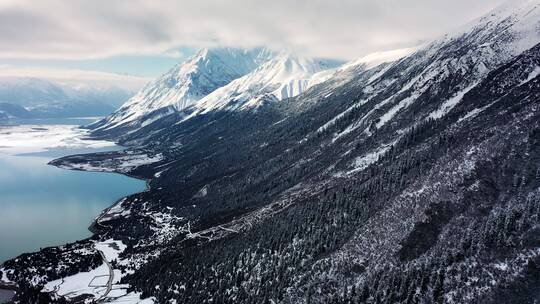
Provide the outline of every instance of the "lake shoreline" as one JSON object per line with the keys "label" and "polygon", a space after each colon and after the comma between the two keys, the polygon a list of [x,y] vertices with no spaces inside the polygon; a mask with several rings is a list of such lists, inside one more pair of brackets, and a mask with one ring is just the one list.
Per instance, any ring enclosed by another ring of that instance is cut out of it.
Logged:
{"label": "lake shoreline", "polygon": [[[146,179],[139,176],[132,175],[127,173],[106,171],[89,170],[85,170],[78,168],[73,168],[69,169],[64,167],[48,163],[47,165],[64,170],[68,170],[86,172],[109,173],[122,175],[131,178],[146,182],[145,183],[145,188],[141,191],[132,193],[126,196],[124,196],[116,200],[109,206],[104,209],[92,220],[90,224],[87,228],[92,234],[90,236],[76,240],[73,242],[83,241],[87,241],[91,239],[95,236],[107,231],[105,229],[101,230],[95,226],[100,225],[98,221],[112,208],[123,200],[129,196],[148,191],[151,189],[150,184],[150,179]],[[12,285],[8,283],[0,281],[0,289],[6,289]],[[68,243],[62,243],[62,244],[47,246],[42,247],[43,249],[56,247],[64,245]],[[17,256],[0,263],[0,267],[7,261],[18,258]],[[23,252],[19,254],[21,255],[27,253],[31,252]]]}
{"label": "lake shoreline", "polygon": [[[79,168],[73,167],[68,167],[64,165],[59,164],[55,164],[54,162],[61,159],[66,157],[62,157],[52,160],[46,164],[60,169],[67,170],[86,172],[111,173],[123,175],[127,177],[143,181],[145,182],[145,189],[142,191],[133,193],[126,196],[120,198],[115,201],[108,207],[102,210],[98,216],[93,219],[88,229],[93,235],[83,240],[91,239],[95,235],[99,234],[102,232],[106,232],[106,230],[100,230],[96,227],[99,225],[99,219],[106,215],[108,211],[127,197],[136,194],[148,191],[151,189],[150,183],[151,179],[149,179],[134,175],[124,172],[118,171],[117,168],[107,167],[111,170],[87,170]],[[89,153],[87,154],[91,155],[94,153]]]}
{"label": "lake shoreline", "polygon": [[[148,191],[151,189],[150,183],[151,179],[141,177],[125,172],[121,172],[117,170],[118,168],[109,167],[107,171],[103,170],[86,170],[79,168],[68,168],[65,166],[60,166],[53,163],[56,160],[64,158],[63,156],[52,160],[47,163],[48,166],[52,166],[63,170],[67,170],[87,172],[109,173],[118,174],[145,182],[145,189],[141,191],[132,193],[126,196],[124,196],[116,200],[108,207],[102,210],[100,214],[93,219],[87,229],[92,233],[89,237],[74,241],[77,242],[82,242],[89,241],[96,236],[107,233],[109,228],[98,222],[103,217],[115,206],[129,196]],[[0,281],[0,291],[4,291],[7,296],[6,301],[8,301],[14,297],[19,289],[16,283],[4,282]],[[69,243],[59,244],[42,248],[52,248],[62,246]],[[95,153],[88,153],[88,155],[92,155]],[[4,262],[0,263],[0,267],[2,266]],[[23,252],[20,254],[24,254],[27,252]],[[99,228],[100,225],[103,228]],[[1,297],[0,300],[4,300]]]}
{"label": "lake shoreline", "polygon": [[[0,280],[0,303],[6,303],[12,299],[16,294],[18,290],[18,286],[14,283],[6,282],[4,282]],[[7,302],[2,302],[5,301]]]}
{"label": "lake shoreline", "polygon": [[[111,209],[127,197],[136,194],[149,191],[151,188],[150,184],[151,178],[147,178],[137,175],[132,174],[129,172],[122,171],[118,166],[106,166],[94,167],[91,169],[74,166],[69,164],[69,160],[71,157],[78,156],[79,162],[82,156],[83,161],[77,163],[90,164],[93,159],[90,156],[96,156],[98,152],[93,153],[77,154],[73,154],[56,158],[48,162],[47,165],[66,170],[86,172],[111,173],[118,174],[145,182],[145,189],[122,197],[113,202],[110,206],[102,210],[100,214],[93,219],[88,229],[93,234],[88,238],[91,238],[95,235],[101,232],[106,232],[106,230],[101,231],[97,226],[100,225],[99,220]],[[123,148],[119,150],[103,151],[103,153],[112,153],[114,152],[123,151],[128,148],[110,140],[106,140],[119,147]],[[85,162],[84,156],[89,156],[87,160]],[[90,135],[89,139],[93,139]],[[66,159],[68,163],[65,163]]]}
{"label": "lake shoreline", "polygon": [[[88,232],[79,238],[69,239],[47,246],[40,246],[37,251],[24,249],[9,257],[4,261],[0,262],[0,269],[2,269],[6,262],[15,260],[22,255],[37,252],[49,248],[60,248],[73,243],[82,243],[91,244],[93,239],[107,233],[109,227],[98,223],[113,207],[120,203],[129,196],[148,191],[150,190],[150,182],[151,178],[147,178],[133,174],[113,165],[106,168],[102,165],[102,170],[90,170],[82,168],[70,168],[66,166],[60,166],[54,163],[56,160],[68,157],[74,155],[83,155],[84,162],[90,162],[92,159],[91,155],[95,155],[101,153],[110,153],[113,155],[126,148],[117,144],[109,139],[102,142],[109,142],[111,147],[90,147],[84,142],[87,138],[93,145],[96,141],[86,136],[73,140],[65,136],[61,138],[62,142],[57,142],[48,140],[49,135],[45,132],[49,129],[56,131],[62,128],[70,130],[74,127],[79,128],[81,127],[60,124],[56,125],[43,125],[45,128],[37,130],[43,133],[42,137],[37,139],[46,138],[47,144],[51,143],[55,145],[44,146],[43,140],[37,142],[35,151],[31,150],[33,146],[23,146],[23,152],[14,153],[10,149],[5,153],[7,157],[45,157],[49,158],[43,164],[44,167],[52,167],[65,170],[86,172],[105,173],[111,173],[111,175],[118,175],[144,182],[144,188],[141,182],[134,192],[126,192],[122,195],[110,200],[105,200],[103,206],[94,213],[90,214],[89,226],[84,225],[81,229]],[[0,277],[0,303],[12,300],[18,293],[22,292],[20,286],[6,277]],[[21,125],[10,125],[2,126],[6,132],[14,137],[25,128],[33,128],[33,123],[27,127],[23,124]],[[73,143],[81,144],[81,148],[77,147],[71,147]],[[15,149],[19,146],[13,145],[6,145],[6,147],[12,147]],[[70,140],[67,144],[64,144],[65,137]],[[99,184],[95,185],[93,183],[91,188],[99,187]],[[15,132],[8,129],[17,128]],[[115,151],[115,147],[120,147],[121,149]],[[56,154],[57,146],[61,147]],[[101,185],[106,188],[109,184]],[[25,159],[22,163],[28,163]],[[115,193],[119,191],[112,191]],[[91,214],[98,214],[94,216]]]}
{"label": "lake shoreline", "polygon": [[[113,172],[109,171],[89,170],[85,170],[78,168],[67,168],[50,163],[57,159],[53,159],[53,160],[46,164],[60,169],[78,171],[89,172],[110,173],[123,175],[132,178],[146,182],[145,183],[145,189],[142,191],[133,193],[116,200],[108,207],[102,210],[100,214],[93,219],[88,229],[92,234],[92,235],[86,238],[83,238],[76,241],[89,241],[97,235],[107,233],[107,227],[99,223],[99,221],[102,217],[106,215],[109,210],[129,196],[151,190],[150,189],[150,179],[147,179],[127,173],[123,172],[119,172],[115,170],[117,168],[108,168],[113,170]],[[13,283],[3,282],[0,281],[0,291],[4,291],[7,296],[5,300],[8,301],[14,297],[19,289],[18,288],[17,284]],[[56,247],[66,245],[64,244],[58,244],[60,245],[47,246],[50,247]],[[98,226],[102,226],[103,228],[98,228]],[[88,153],[90,155],[94,153]],[[0,263],[1,267],[3,263]],[[3,300],[1,297],[0,301]],[[24,254],[24,252],[20,254]]]}

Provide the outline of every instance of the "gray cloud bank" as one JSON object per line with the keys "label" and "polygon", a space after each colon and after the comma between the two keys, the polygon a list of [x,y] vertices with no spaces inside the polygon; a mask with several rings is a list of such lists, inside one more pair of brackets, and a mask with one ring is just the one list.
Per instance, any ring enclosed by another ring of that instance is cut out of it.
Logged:
{"label": "gray cloud bank", "polygon": [[344,0],[340,1],[324,0],[272,0],[194,0],[172,1],[139,0],[125,1],[95,0],[91,1],[75,0],[56,1],[52,0],[0,0],[0,58],[55,58],[70,59],[93,58],[124,54],[160,54],[178,46],[201,47],[220,45],[244,47],[265,45],[278,49],[286,48],[311,55],[349,59],[356,58],[371,52],[412,46],[422,40],[429,39],[461,25],[481,15],[504,0],[370,0]]}

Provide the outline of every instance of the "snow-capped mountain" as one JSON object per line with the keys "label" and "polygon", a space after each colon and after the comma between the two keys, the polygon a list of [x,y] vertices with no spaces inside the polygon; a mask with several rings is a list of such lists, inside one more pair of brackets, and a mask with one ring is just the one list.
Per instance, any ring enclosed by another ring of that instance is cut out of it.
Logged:
{"label": "snow-capped mountain", "polygon": [[[97,134],[114,133],[115,129],[132,132],[153,123],[166,116],[185,111],[180,120],[184,121],[202,113],[208,113],[216,110],[253,109],[264,103],[297,96],[308,88],[320,84],[328,88],[323,94],[328,94],[336,87],[345,83],[363,71],[374,70],[389,62],[394,62],[372,77],[364,88],[365,92],[376,98],[383,88],[388,97],[377,105],[376,111],[369,114],[373,118],[386,108],[387,115],[379,117],[378,129],[409,106],[423,94],[430,91],[431,85],[453,76],[456,70],[464,76],[459,85],[437,88],[439,94],[443,90],[451,96],[459,96],[496,66],[534,45],[539,38],[534,25],[539,15],[533,0],[519,0],[500,7],[489,14],[457,30],[421,47],[375,53],[340,66],[337,61],[305,58],[287,53],[274,54],[265,49],[258,49],[249,51],[234,49],[206,49],[201,51],[190,60],[177,66],[142,90],[112,115],[92,125]],[[403,56],[409,67],[396,78],[390,79],[383,75],[395,72],[393,67]],[[436,117],[451,109],[455,100],[450,98],[447,105],[441,104],[439,111],[431,113],[429,117]],[[370,120],[362,119],[350,128],[355,129],[364,126]],[[399,79],[407,79],[403,84]],[[395,82],[390,87],[389,81]],[[221,68],[213,68],[214,64]]]}
{"label": "snow-capped mountain", "polygon": [[150,83],[129,100],[113,114],[104,120],[97,123],[95,127],[102,129],[107,129],[130,124],[136,125],[144,123],[145,117],[157,110],[170,108],[165,111],[178,111],[190,106],[213,91],[250,72],[273,56],[272,52],[264,48],[258,48],[249,50],[230,48],[214,48],[210,49],[203,49],[187,61],[177,65],[160,77]]}
{"label": "snow-capped mountain", "polygon": [[281,53],[274,58],[266,62],[252,72],[231,82],[227,85],[220,88],[193,105],[194,111],[190,116],[217,110],[227,110],[255,108],[261,105],[265,102],[272,101],[281,100],[299,95],[317,82],[318,73],[324,71],[332,69],[341,64],[342,62],[335,60],[329,60],[308,58],[288,53]]}
{"label": "snow-capped mountain", "polygon": [[202,113],[218,110],[227,110],[255,108],[265,102],[280,100],[298,95],[318,81],[317,73],[338,67],[343,62],[336,60],[316,59],[299,56],[286,52],[276,53],[264,48],[258,48],[249,50],[228,48],[202,49],[191,59],[178,65],[148,85],[109,117],[108,117],[89,126],[97,132],[110,132],[121,129],[132,132],[152,123],[163,117],[184,111],[183,120],[188,119]]}

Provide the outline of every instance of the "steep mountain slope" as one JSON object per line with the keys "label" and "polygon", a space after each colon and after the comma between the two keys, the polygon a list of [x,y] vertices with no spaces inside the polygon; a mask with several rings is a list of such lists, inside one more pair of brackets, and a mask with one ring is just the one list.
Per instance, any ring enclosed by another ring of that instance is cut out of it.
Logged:
{"label": "steep mountain slope", "polygon": [[161,303],[532,303],[539,300],[538,286],[540,276],[540,104],[540,2],[536,1],[512,1],[460,30],[428,44],[400,60],[371,65],[363,63],[335,71],[299,95],[278,102],[260,103],[255,110],[228,111],[218,107],[186,120],[184,113],[176,112],[143,127],[121,139],[137,146],[125,151],[65,157],[52,163],[60,167],[76,169],[117,171],[148,179],[150,190],[127,197],[103,213],[95,222],[93,239],[20,257],[3,265],[2,272],[24,290],[19,299],[45,303],[60,296],[53,291],[76,272],[93,270],[101,264],[95,260],[101,244],[120,241],[125,245],[112,267],[123,279],[113,287],[131,296]]}
{"label": "steep mountain slope", "polygon": [[191,59],[174,67],[166,73],[146,86],[112,115],[92,126],[93,128],[106,130],[127,125],[140,126],[146,120],[157,119],[150,114],[157,111],[162,112],[169,107],[168,111],[183,110],[205,96],[235,79],[249,73],[273,55],[269,50],[262,48],[247,50],[228,48],[216,48],[214,49],[204,49],[200,51]]}

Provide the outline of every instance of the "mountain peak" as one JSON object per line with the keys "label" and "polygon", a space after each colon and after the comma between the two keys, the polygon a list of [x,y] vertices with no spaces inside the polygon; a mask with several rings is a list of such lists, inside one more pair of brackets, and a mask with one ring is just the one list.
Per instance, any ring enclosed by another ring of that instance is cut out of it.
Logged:
{"label": "mountain peak", "polygon": [[273,54],[265,48],[244,49],[230,48],[207,48],[199,51],[191,58],[184,62],[178,64],[170,70],[149,84],[128,101],[118,110],[110,116],[98,123],[100,129],[107,129],[123,125],[140,123],[138,119],[160,109],[169,107],[178,110],[182,110],[190,106],[213,91],[250,72],[269,59]]}
{"label": "mountain peak", "polygon": [[188,117],[218,109],[222,109],[253,108],[261,105],[264,101],[271,100],[280,100],[296,96],[303,92],[311,86],[313,76],[319,72],[334,68],[343,63],[337,60],[323,59],[317,59],[305,57],[289,52],[281,52],[272,59],[267,61],[250,73],[233,81],[229,84],[220,88],[211,94],[202,99],[194,106],[197,110]]}
{"label": "mountain peak", "polygon": [[163,115],[193,107],[195,111],[192,115],[217,109],[224,108],[255,107],[261,104],[261,100],[280,100],[298,95],[310,86],[310,81],[314,74],[336,67],[343,62],[335,60],[306,58],[293,53],[284,51],[277,53],[263,47],[248,49],[242,49],[226,47],[201,49],[193,57],[182,63],[178,64],[166,73],[149,84],[110,116],[92,126],[99,130],[106,130],[123,126],[131,126],[136,128],[140,125],[144,125],[149,121],[153,121]]}

